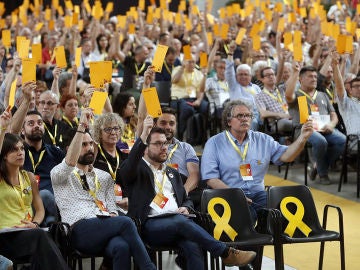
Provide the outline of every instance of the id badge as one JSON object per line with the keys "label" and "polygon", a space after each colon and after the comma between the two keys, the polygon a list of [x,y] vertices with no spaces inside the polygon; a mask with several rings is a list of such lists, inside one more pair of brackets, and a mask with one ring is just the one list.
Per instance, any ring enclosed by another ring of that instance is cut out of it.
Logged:
{"label": "id badge", "polygon": [[246,181],[253,180],[251,166],[248,162],[247,164],[241,164],[239,168],[240,172],[240,176],[241,175],[243,180]]}
{"label": "id badge", "polygon": [[167,164],[168,166],[177,170],[178,170],[178,166],[179,167],[177,163],[171,163]]}
{"label": "id badge", "polygon": [[122,194],[122,190],[120,186],[121,185],[115,184],[114,186],[114,190],[116,202],[121,201],[123,197]]}
{"label": "id badge", "polygon": [[23,218],[27,221],[31,221],[32,219],[32,217],[30,213],[28,211],[25,215],[25,218]]}
{"label": "id badge", "polygon": [[150,205],[153,209],[157,211],[161,211],[165,206],[168,201],[168,198],[162,194],[161,193],[157,193],[154,198]]}
{"label": "id badge", "polygon": [[317,104],[311,104],[310,106],[312,116],[313,115],[319,115],[319,108]]}
{"label": "id badge", "polygon": [[282,103],[282,108],[286,114],[287,112],[288,114],[288,105],[284,103],[283,105]]}
{"label": "id badge", "polygon": [[95,202],[98,208],[103,212],[108,212],[108,210],[105,205],[101,200],[95,199]]}
{"label": "id badge", "polygon": [[40,175],[34,175],[36,181],[38,186],[39,186],[40,180]]}

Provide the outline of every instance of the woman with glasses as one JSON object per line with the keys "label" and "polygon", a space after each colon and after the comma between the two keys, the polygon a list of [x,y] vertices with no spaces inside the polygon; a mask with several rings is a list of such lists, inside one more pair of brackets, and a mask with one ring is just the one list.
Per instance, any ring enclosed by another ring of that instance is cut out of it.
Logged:
{"label": "woman with glasses", "polygon": [[10,112],[6,111],[0,116],[0,147],[1,151],[0,158],[0,230],[8,232],[0,232],[0,254],[1,254],[12,260],[28,258],[32,265],[30,269],[69,269],[56,245],[49,236],[47,232],[39,228],[39,224],[43,221],[45,213],[42,201],[40,197],[37,183],[33,174],[21,169],[24,165],[25,155],[24,144],[21,138],[17,135],[6,133],[7,128],[11,121],[11,116]]}

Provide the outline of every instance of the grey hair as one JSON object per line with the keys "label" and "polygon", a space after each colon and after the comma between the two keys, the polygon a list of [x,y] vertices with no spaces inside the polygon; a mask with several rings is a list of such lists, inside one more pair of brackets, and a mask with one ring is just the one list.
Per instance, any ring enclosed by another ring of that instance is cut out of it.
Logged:
{"label": "grey hair", "polygon": [[255,76],[257,71],[262,69],[263,68],[267,67],[268,65],[267,61],[258,61],[254,63],[252,67],[252,76]]}
{"label": "grey hair", "polygon": [[244,70],[249,72],[250,75],[251,73],[251,67],[247,64],[242,64],[238,65],[236,69],[236,73],[241,72],[239,71]]}
{"label": "grey hair", "polygon": [[42,92],[40,96],[41,98],[41,96],[49,94],[54,101],[55,101],[55,103],[59,104],[59,96],[54,93],[50,90],[45,90],[47,91]]}
{"label": "grey hair", "polygon": [[93,138],[96,143],[101,143],[101,131],[103,127],[111,123],[111,122],[115,122],[119,125],[120,129],[120,138],[123,133],[123,132],[125,125],[123,119],[116,113],[106,113],[101,115],[95,120],[94,124],[91,129],[91,134]]}
{"label": "grey hair", "polygon": [[68,72],[62,72],[64,73],[60,73],[58,81],[59,90],[62,91],[61,89],[66,86],[66,83],[67,81],[72,79],[72,74]]}
{"label": "grey hair", "polygon": [[238,100],[233,100],[226,103],[225,107],[222,114],[222,126],[227,130],[231,127],[228,125],[228,121],[230,121],[233,116],[233,111],[235,107],[239,106],[243,106],[247,107],[250,111],[252,114],[253,112],[253,106],[249,103],[247,101],[240,99],[236,99]]}

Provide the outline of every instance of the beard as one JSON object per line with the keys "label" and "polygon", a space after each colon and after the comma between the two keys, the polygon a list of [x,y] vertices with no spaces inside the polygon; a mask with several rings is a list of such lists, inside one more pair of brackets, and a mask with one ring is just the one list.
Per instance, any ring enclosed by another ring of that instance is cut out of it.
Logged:
{"label": "beard", "polygon": [[161,163],[165,162],[167,159],[167,154],[165,155],[156,154],[152,153],[149,151],[147,154],[150,159],[156,162]]}
{"label": "beard", "polygon": [[78,161],[79,164],[84,165],[89,165],[93,163],[95,157],[93,152],[89,152],[81,156],[79,156]]}
{"label": "beard", "polygon": [[40,130],[35,130],[34,132],[30,133],[26,133],[24,134],[27,140],[28,139],[30,141],[41,141],[43,137],[44,133]]}

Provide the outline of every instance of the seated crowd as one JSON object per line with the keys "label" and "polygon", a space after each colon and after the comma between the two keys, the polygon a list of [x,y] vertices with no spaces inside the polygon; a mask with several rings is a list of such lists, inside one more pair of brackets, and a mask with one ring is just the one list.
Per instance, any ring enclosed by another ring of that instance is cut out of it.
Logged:
{"label": "seated crowd", "polygon": [[[131,269],[132,261],[141,269],[156,269],[147,252],[146,246],[170,246],[179,250],[176,262],[182,269],[204,269],[204,250],[222,259],[224,265],[247,268],[257,252],[234,249],[217,240],[187,216],[200,208],[201,186],[214,189],[241,188],[248,199],[250,212],[255,226],[259,210],[268,207],[264,181],[270,162],[277,165],[294,161],[309,141],[311,145],[309,176],[313,181],[318,176],[320,184],[331,184],[329,172],[344,151],[347,135],[351,134],[354,141],[349,144],[352,151],[357,151],[357,142],[360,138],[360,71],[360,39],[353,44],[354,55],[340,54],[336,51],[336,41],[323,29],[320,18],[308,15],[305,21],[290,5],[283,15],[295,14],[296,22],[279,26],[280,11],[274,8],[272,19],[265,16],[259,7],[252,7],[258,12],[246,17],[234,14],[212,18],[210,7],[205,3],[205,10],[197,13],[190,11],[180,17],[181,23],[174,23],[161,12],[160,18],[148,19],[149,13],[158,10],[154,4],[146,15],[140,8],[123,21],[121,16],[110,17],[107,10],[98,19],[83,6],[80,15],[66,4],[66,14],[79,15],[82,23],[70,25],[58,11],[45,16],[48,9],[29,13],[26,20],[8,14],[1,29],[10,31],[10,43],[5,42],[3,30],[0,44],[0,164],[0,270],[11,268],[11,261],[28,257],[33,269],[69,269],[55,242],[41,227],[48,227],[60,220],[71,225],[71,245],[82,253],[104,257],[102,264],[103,269]],[[208,119],[217,119],[216,134],[205,142],[200,164],[199,156],[184,135],[191,133],[189,122],[199,113],[206,128]],[[162,108],[162,114],[155,118],[148,115],[142,90],[166,82],[170,85],[167,106]],[[25,81],[24,59],[17,36],[22,36],[33,44],[42,44],[41,60],[36,67],[36,81]],[[92,85],[90,62],[112,61],[113,80],[100,87]],[[295,61],[294,46],[285,43],[284,33],[302,30],[302,61]],[[89,106],[95,91],[108,92],[101,114],[95,114]],[[152,63],[155,50],[162,45],[168,46],[162,69],[156,73]],[[352,12],[345,8],[329,14],[323,19],[338,25]],[[57,46],[64,46],[67,64],[65,68],[58,67],[54,55]],[[307,119],[301,121],[303,111],[297,100],[302,96],[306,97]],[[251,26],[262,22],[265,29],[256,33],[261,39],[255,41]],[[229,25],[228,33],[214,34],[216,25]],[[74,64],[77,47],[81,47],[80,66]],[[239,42],[238,32],[249,29]],[[348,29],[340,28],[341,33],[352,36]],[[135,226],[134,219],[141,223],[141,231]],[[292,141],[285,140],[286,134],[292,134]]]}

